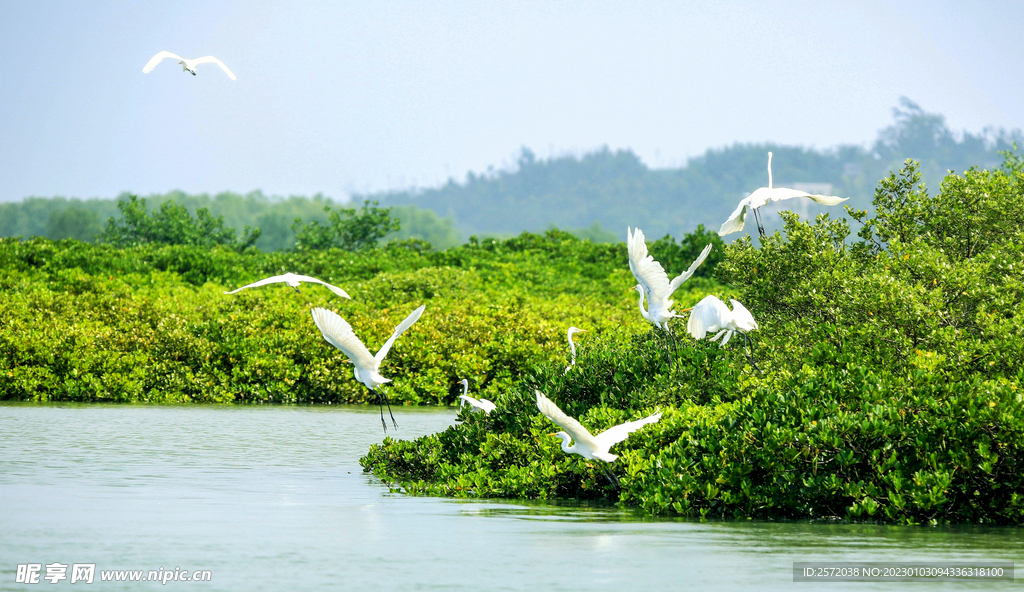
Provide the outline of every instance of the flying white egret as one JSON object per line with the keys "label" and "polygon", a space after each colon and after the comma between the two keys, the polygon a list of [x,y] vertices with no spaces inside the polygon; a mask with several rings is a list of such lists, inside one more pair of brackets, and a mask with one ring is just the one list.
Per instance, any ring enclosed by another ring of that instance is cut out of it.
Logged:
{"label": "flying white egret", "polygon": [[354,365],[354,377],[377,394],[381,412],[381,420],[386,433],[387,428],[383,416],[383,404],[387,403],[393,424],[397,428],[397,423],[393,416],[387,396],[379,387],[392,381],[380,375],[378,370],[381,363],[397,338],[417,321],[426,309],[424,304],[411,313],[395,328],[394,332],[375,355],[371,355],[368,349],[355,335],[350,325],[334,312],[321,308],[313,308],[311,312],[313,319],[326,341],[340,350],[348,357],[348,361]]}
{"label": "flying white egret", "polygon": [[[715,341],[724,336],[719,345],[724,346],[728,343],[734,333],[739,332],[746,338],[749,346],[753,349],[748,333],[759,328],[751,313],[737,300],[731,299],[733,310],[729,309],[723,301],[712,295],[708,295],[691,309],[685,309],[690,311],[690,315],[687,325],[687,330],[691,336],[698,340],[702,339],[709,333],[716,333],[710,340]],[[757,365],[749,354],[747,355],[756,370]]]}
{"label": "flying white egret", "polygon": [[215,57],[211,56],[206,56],[194,59],[183,58],[177,55],[167,51],[161,51],[152,57],[143,68],[143,73],[150,73],[164,58],[171,58],[179,61],[178,63],[183,66],[183,71],[196,75],[195,69],[197,65],[205,63],[213,63],[219,66],[228,76],[232,80],[236,80],[236,76],[233,73],[225,64]]}
{"label": "flying white egret", "polygon": [[848,199],[835,196],[818,195],[790,188],[773,188],[772,167],[771,169],[772,152],[768,152],[768,186],[759,188],[741,200],[736,208],[725,222],[721,226],[718,235],[722,236],[743,230],[747,209],[753,210],[760,235],[765,236],[764,230],[759,214],[759,208],[771,202],[784,200],[799,197],[806,197],[818,203],[831,206],[836,205]]}
{"label": "flying white egret", "polygon": [[572,337],[574,333],[581,333],[586,331],[573,326],[568,329],[567,334],[567,338],[571,354],[571,362],[565,369],[564,374],[567,374],[571,368],[575,365],[576,359],[576,349]]}
{"label": "flying white egret", "polygon": [[[627,246],[630,270],[638,283],[635,288],[639,294],[638,305],[642,316],[651,323],[669,333],[668,321],[678,315],[671,310],[674,303],[670,298],[680,285],[690,278],[707,257],[713,246],[708,244],[686,271],[670,281],[662,265],[649,255],[643,232],[638,228],[634,231],[627,227]],[[645,297],[647,302],[647,310],[643,309]]]}
{"label": "flying white egret", "polygon": [[[645,425],[657,422],[663,416],[660,412],[641,419],[614,426],[594,436],[575,419],[565,414],[562,410],[543,394],[539,390],[535,390],[538,408],[542,414],[565,431],[551,434],[561,439],[561,450],[567,454],[576,454],[591,460],[597,460],[607,463],[614,462],[619,456],[610,453],[609,449],[614,445],[623,441],[633,432],[637,431]],[[612,474],[608,480],[617,483]],[[575,445],[569,446],[570,441],[574,441]],[[606,477],[610,475],[606,472]]]}
{"label": "flying white egret", "polygon": [[344,290],[313,277],[291,273],[290,272],[285,274],[271,277],[252,283],[231,291],[226,291],[225,294],[234,294],[244,289],[257,287],[273,283],[285,283],[289,286],[295,288],[298,292],[300,282],[314,283],[323,285],[339,296],[346,298],[351,298]]}
{"label": "flying white egret", "polygon": [[464,404],[468,403],[473,409],[481,411],[488,414],[496,408],[496,405],[492,402],[486,399],[478,399],[468,396],[468,380],[464,379],[461,382],[464,388],[463,393],[460,397],[460,407]]}

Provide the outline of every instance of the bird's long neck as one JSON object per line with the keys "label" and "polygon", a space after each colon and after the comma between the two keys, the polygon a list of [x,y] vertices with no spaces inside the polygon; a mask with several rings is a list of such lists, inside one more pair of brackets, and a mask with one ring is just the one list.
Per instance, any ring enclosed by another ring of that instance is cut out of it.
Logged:
{"label": "bird's long neck", "polygon": [[772,152],[769,152],[768,155],[768,167],[767,167],[769,179],[768,186],[769,190],[773,188],[772,161]]}
{"label": "bird's long neck", "polygon": [[641,314],[646,320],[650,320],[650,316],[647,310],[644,309],[644,293],[641,287],[638,284],[637,289],[639,298],[638,303],[638,307]]}
{"label": "bird's long neck", "polygon": [[570,348],[571,354],[571,360],[573,366],[575,363],[576,353],[574,343],[572,337],[572,333],[568,333],[568,343]]}
{"label": "bird's long neck", "polygon": [[462,384],[463,384],[464,389],[463,390],[463,396],[466,396],[468,393],[468,381],[464,380]]}
{"label": "bird's long neck", "polygon": [[568,454],[575,453],[576,445],[571,446],[569,445],[570,439],[568,436],[562,435],[558,435],[561,440],[561,449],[564,453]]}

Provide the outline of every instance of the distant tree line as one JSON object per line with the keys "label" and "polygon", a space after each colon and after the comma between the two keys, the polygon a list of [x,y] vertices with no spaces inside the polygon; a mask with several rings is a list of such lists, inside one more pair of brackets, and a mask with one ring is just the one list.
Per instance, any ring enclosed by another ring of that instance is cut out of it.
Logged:
{"label": "distant tree line", "polygon": [[[682,236],[701,225],[715,231],[745,194],[766,184],[766,152],[773,151],[775,184],[829,183],[833,194],[851,198],[845,205],[870,211],[873,187],[909,158],[919,161],[921,178],[933,194],[948,170],[962,171],[973,165],[991,169],[1003,160],[998,154],[1024,144],[1020,129],[1010,132],[988,128],[977,133],[951,131],[942,115],[927,112],[905,97],[894,111],[894,123],[880,131],[873,146],[843,145],[824,150],[766,144],[741,144],[710,150],[677,169],[650,169],[632,151],[603,148],[588,154],[541,159],[524,147],[513,169],[468,174],[463,182],[450,181],[444,186],[431,189],[387,192],[353,196],[352,205],[376,200],[396,225],[374,240],[421,238],[440,250],[460,243],[470,236],[508,238],[525,230],[535,232],[558,227],[598,243],[624,239],[626,225],[643,227],[648,236]],[[244,195],[231,193],[190,195],[177,191],[145,198],[159,212],[165,202],[177,204],[162,216],[178,216],[206,209],[212,220],[220,216],[224,228],[244,232],[245,227],[260,230],[252,245],[264,251],[317,248],[312,245],[346,243],[338,223],[355,215],[354,208],[318,194],[311,197],[268,197],[257,191]],[[85,200],[58,198],[28,198],[21,202],[0,205],[0,236],[38,236],[92,240],[105,230],[105,221],[118,215],[118,202],[129,198],[124,194],[116,200]],[[830,211],[828,207],[794,202],[780,207],[799,209],[809,216]],[[765,221],[769,232],[782,227],[782,218],[769,207]],[[360,225],[371,221],[374,209],[361,212]]]}

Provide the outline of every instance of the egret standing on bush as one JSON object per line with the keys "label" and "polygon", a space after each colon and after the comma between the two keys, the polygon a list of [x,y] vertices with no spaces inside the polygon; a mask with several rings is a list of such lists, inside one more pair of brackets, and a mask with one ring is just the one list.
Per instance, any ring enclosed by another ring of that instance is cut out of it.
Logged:
{"label": "egret standing on bush", "polygon": [[759,208],[771,202],[800,197],[806,197],[818,203],[825,205],[836,205],[848,199],[839,197],[813,194],[803,191],[787,188],[774,188],[772,174],[772,152],[768,152],[768,186],[759,188],[741,200],[736,208],[720,228],[718,235],[722,236],[743,230],[747,209],[753,210],[760,236],[764,238],[765,234],[759,214]]}
{"label": "egret standing on bush", "polygon": [[[617,425],[594,436],[575,419],[567,415],[556,405],[538,390],[536,390],[537,406],[541,413],[554,423],[565,430],[551,435],[560,438],[562,451],[567,454],[576,454],[590,460],[597,460],[607,463],[613,462],[619,457],[609,452],[610,447],[627,439],[630,434],[648,424],[657,422],[663,415],[659,412],[642,419]],[[616,486],[618,482],[613,474],[606,472],[602,465],[598,465],[612,484]],[[575,445],[569,446],[570,441],[574,441]]]}
{"label": "egret standing on bush", "polygon": [[567,374],[571,368],[575,365],[576,359],[576,348],[572,338],[573,334],[578,333],[586,332],[586,331],[573,326],[568,329],[567,334],[567,339],[571,354],[571,363],[564,369],[564,374]]}
{"label": "egret standing on bush", "polygon": [[371,355],[368,349],[354,334],[350,325],[334,312],[321,308],[313,308],[311,312],[313,319],[326,341],[342,351],[348,358],[348,362],[354,364],[354,376],[357,381],[361,382],[377,395],[380,408],[382,425],[387,432],[386,423],[383,417],[383,404],[387,403],[394,427],[398,427],[392,412],[387,395],[379,387],[392,381],[380,375],[378,370],[381,363],[398,337],[418,320],[425,310],[425,304],[415,310],[396,327],[392,335],[375,355]]}
{"label": "egret standing on bush", "polygon": [[[682,312],[691,311],[687,326],[687,330],[692,337],[698,340],[702,339],[709,333],[716,333],[710,340],[715,341],[721,338],[720,346],[725,346],[736,332],[740,333],[746,338],[751,350],[754,350],[748,333],[759,328],[751,313],[737,300],[732,299],[733,310],[730,311],[723,301],[712,295],[708,295],[692,308]],[[754,368],[759,370],[751,355],[747,355]]]}
{"label": "egret standing on bush", "polygon": [[468,379],[464,379],[460,382],[463,386],[463,393],[460,397],[460,407],[464,404],[469,404],[474,409],[488,414],[496,408],[496,405],[492,402],[486,399],[478,399],[468,396]]}

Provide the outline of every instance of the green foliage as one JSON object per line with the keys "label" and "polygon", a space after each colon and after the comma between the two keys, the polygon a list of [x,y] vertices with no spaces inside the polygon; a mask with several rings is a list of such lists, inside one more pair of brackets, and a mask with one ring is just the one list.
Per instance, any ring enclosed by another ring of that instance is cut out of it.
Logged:
{"label": "green foliage", "polygon": [[235,239],[236,230],[225,227],[223,217],[213,217],[206,208],[199,208],[194,219],[185,207],[173,201],[165,201],[152,215],[147,211],[146,200],[130,194],[125,199],[118,200],[118,208],[121,212],[121,219],[109,218],[106,228],[100,236],[100,241],[123,247],[150,243],[170,245],[184,245],[200,247],[223,245],[241,251],[253,245],[260,236],[260,229],[245,228],[241,241]]}
{"label": "green foliage", "polygon": [[353,208],[339,208],[333,211],[330,206],[325,206],[324,211],[328,213],[328,220],[326,224],[315,221],[305,224],[300,219],[296,219],[292,227],[295,232],[296,250],[322,250],[332,248],[337,248],[348,251],[358,251],[375,247],[380,239],[389,233],[400,230],[400,221],[391,217],[391,208],[377,208],[377,202],[366,200],[360,211]]}
{"label": "green foliage", "polygon": [[[645,325],[633,311],[624,244],[595,244],[556,230],[543,235],[524,235],[505,241],[487,241],[437,252],[414,238],[360,251],[326,250],[265,253],[253,250],[242,252],[223,246],[201,247],[148,242],[126,247],[40,239],[0,239],[0,378],[0,399],[64,401],[303,403],[357,403],[375,400],[353,377],[343,355],[325,342],[309,318],[310,307],[323,306],[339,312],[372,350],[380,346],[400,320],[419,304],[427,304],[426,315],[394,345],[382,372],[395,380],[388,394],[398,404],[449,404],[457,399],[459,379],[469,378],[476,388],[496,397],[537,365],[566,364],[565,330],[570,323],[592,330],[585,338],[617,335],[624,339]],[[301,271],[345,288],[355,299],[342,301],[326,290],[312,285],[298,293],[282,286],[269,286],[226,297],[222,291],[285,271]],[[705,280],[692,282],[695,287],[712,285]]]}
{"label": "green foliage", "polygon": [[[1024,293],[1024,172],[1010,159],[1001,169],[947,176],[938,195],[930,196],[921,188],[915,162],[883,181],[876,192],[873,216],[851,209],[850,217],[861,224],[860,241],[850,244],[849,221],[821,215],[811,223],[785,214],[785,230],[762,239],[758,249],[747,236],[731,244],[715,275],[729,286],[716,293],[743,301],[759,322],[753,354],[761,371],[750,366],[742,340],[723,348],[681,336],[673,362],[665,338],[655,330],[582,342],[576,366],[566,376],[559,365],[535,368],[494,400],[499,407],[488,416],[462,411],[460,425],[413,442],[388,439],[370,448],[363,467],[407,493],[472,497],[513,497],[605,499],[659,513],[724,517],[844,519],[910,523],[958,522],[1024,524],[1024,369],[1024,334],[1018,319]],[[545,436],[555,427],[538,414],[531,395],[537,387],[593,432],[663,409],[664,417],[612,449],[620,458],[612,467],[622,483],[621,491],[608,485],[592,462],[561,453],[556,439]],[[684,307],[700,292],[683,295]]]}

